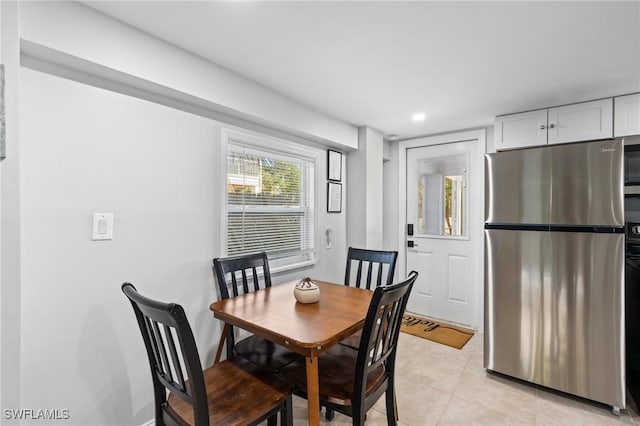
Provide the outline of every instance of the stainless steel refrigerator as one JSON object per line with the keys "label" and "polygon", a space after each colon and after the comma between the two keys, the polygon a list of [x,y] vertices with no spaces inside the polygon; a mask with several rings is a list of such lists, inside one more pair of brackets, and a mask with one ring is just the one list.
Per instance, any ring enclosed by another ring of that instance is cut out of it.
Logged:
{"label": "stainless steel refrigerator", "polygon": [[549,146],[486,154],[485,302],[484,365],[487,369],[610,405],[615,413],[625,407],[624,292],[624,260],[623,147],[619,139],[592,142]]}

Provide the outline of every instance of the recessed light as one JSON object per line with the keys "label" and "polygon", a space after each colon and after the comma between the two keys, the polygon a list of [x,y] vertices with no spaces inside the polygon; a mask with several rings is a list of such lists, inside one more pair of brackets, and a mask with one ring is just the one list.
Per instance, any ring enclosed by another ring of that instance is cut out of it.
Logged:
{"label": "recessed light", "polygon": [[424,113],[416,113],[412,115],[412,120],[416,122],[420,122],[425,120],[426,116]]}
{"label": "recessed light", "polygon": [[388,134],[388,139],[392,141],[394,141],[398,139],[398,135],[396,134],[390,134],[389,136]]}

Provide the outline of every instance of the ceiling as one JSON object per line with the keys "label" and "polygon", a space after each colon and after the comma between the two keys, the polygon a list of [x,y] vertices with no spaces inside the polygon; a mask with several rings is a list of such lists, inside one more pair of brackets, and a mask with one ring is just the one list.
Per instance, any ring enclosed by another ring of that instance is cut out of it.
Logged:
{"label": "ceiling", "polygon": [[[496,115],[565,104],[640,91],[640,1],[501,2],[363,1],[336,2],[326,1],[276,2],[250,1],[122,1],[104,2],[88,1],[83,3],[244,76],[327,115],[358,126],[369,126],[388,136],[393,134],[403,139],[424,135],[491,125]],[[411,116],[422,111],[427,117],[423,122],[413,122]]]}

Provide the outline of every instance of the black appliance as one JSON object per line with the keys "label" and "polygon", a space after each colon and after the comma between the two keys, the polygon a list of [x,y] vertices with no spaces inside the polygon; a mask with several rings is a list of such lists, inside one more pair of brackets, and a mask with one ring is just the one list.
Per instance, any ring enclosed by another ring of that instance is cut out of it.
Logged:
{"label": "black appliance", "polygon": [[625,195],[625,231],[626,235],[625,254],[625,320],[626,372],[626,382],[628,390],[637,407],[640,405],[640,195]]}
{"label": "black appliance", "polygon": [[633,136],[623,138],[624,150],[624,176],[625,194],[634,195],[640,195],[640,136]]}

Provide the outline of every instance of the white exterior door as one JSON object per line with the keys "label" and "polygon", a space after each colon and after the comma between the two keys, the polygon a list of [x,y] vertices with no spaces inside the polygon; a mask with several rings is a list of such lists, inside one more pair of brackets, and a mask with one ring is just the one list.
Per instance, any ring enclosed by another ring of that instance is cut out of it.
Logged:
{"label": "white exterior door", "polygon": [[484,138],[458,141],[426,146],[415,146],[406,148],[406,218],[405,249],[406,271],[417,270],[419,275],[407,305],[407,311],[433,318],[476,328],[481,325],[481,309],[483,281],[483,250],[482,235],[484,195],[484,162],[483,157],[485,145]]}

